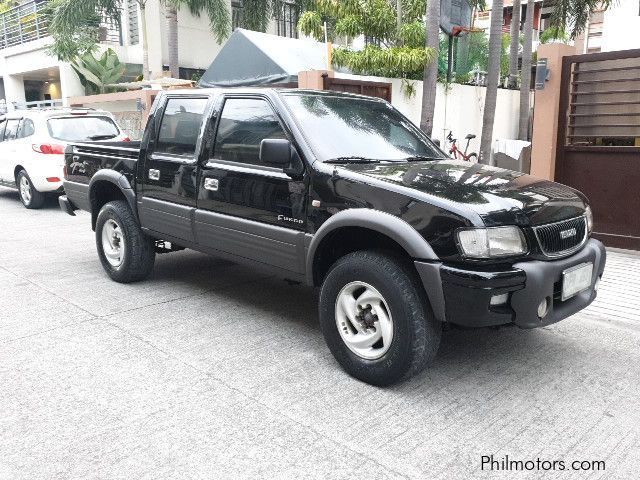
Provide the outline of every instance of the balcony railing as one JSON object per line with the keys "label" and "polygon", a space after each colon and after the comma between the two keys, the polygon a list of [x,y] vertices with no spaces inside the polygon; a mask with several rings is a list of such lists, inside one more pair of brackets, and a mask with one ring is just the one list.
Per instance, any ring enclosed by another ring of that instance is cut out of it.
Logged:
{"label": "balcony railing", "polygon": [[46,1],[40,0],[35,0],[20,5],[0,14],[0,49],[2,49],[32,41],[48,36],[47,24],[46,19],[42,12],[46,5]]}
{"label": "balcony railing", "polygon": [[[47,0],[34,0],[22,4],[0,14],[0,49],[22,44],[49,36],[47,20],[43,13]],[[121,24],[103,15],[101,24],[98,30],[98,42],[113,45],[123,45]]]}

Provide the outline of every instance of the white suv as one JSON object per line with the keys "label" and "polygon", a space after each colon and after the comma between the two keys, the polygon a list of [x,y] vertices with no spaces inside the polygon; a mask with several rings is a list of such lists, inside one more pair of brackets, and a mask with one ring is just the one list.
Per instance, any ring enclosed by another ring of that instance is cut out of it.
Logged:
{"label": "white suv", "polygon": [[81,109],[66,108],[62,109],[32,109],[12,112],[0,117],[0,185],[17,188],[22,202],[26,208],[32,209],[42,207],[47,192],[62,193],[63,189],[62,185],[64,162],[64,150],[69,142],[96,141],[127,141],[128,137],[120,129],[109,112],[89,109]]}

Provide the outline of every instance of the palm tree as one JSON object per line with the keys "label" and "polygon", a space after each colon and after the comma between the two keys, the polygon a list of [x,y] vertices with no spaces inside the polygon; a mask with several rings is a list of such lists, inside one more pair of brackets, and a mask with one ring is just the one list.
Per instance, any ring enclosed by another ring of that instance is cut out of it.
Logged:
{"label": "palm tree", "polygon": [[[431,136],[433,128],[437,84],[438,62],[433,61],[425,63],[423,79],[423,90],[420,127],[427,135]],[[440,24],[440,0],[428,0],[426,7],[426,17],[425,21],[426,29],[426,47],[434,52],[434,58],[438,58]]]}
{"label": "palm tree", "polygon": [[208,16],[211,29],[216,36],[216,40],[220,43],[227,37],[230,31],[230,13],[226,1],[222,0],[164,0],[165,6],[165,17],[167,21],[167,41],[169,70],[173,78],[179,78],[178,29],[178,10],[182,7],[188,8],[191,14],[198,17],[204,12]]}
{"label": "palm tree", "polygon": [[502,53],[502,32],[503,10],[503,0],[492,0],[489,45],[489,52],[487,82],[483,119],[480,150],[480,162],[489,164],[491,156],[491,148],[498,87],[500,72],[500,61]]}
{"label": "palm tree", "polygon": [[534,17],[535,5],[533,0],[529,0],[526,7],[526,15],[524,29],[524,34],[522,58],[520,94],[519,117],[518,139],[523,140],[528,140],[530,96],[531,67],[532,51],[533,19]]}
{"label": "palm tree", "polygon": [[516,88],[517,84],[518,70],[518,51],[519,47],[521,6],[521,0],[513,0],[513,6],[510,30],[510,42],[509,65],[509,72],[508,87],[512,89]]}
{"label": "palm tree", "polygon": [[149,63],[148,40],[146,18],[146,0],[136,0],[140,10],[140,16],[142,35],[142,42],[143,64],[143,79],[150,79]]}

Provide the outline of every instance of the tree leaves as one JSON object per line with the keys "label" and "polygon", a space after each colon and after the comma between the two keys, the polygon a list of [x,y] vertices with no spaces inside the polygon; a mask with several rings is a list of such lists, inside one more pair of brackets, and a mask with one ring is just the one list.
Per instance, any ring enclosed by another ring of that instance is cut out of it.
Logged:
{"label": "tree leaves", "polygon": [[434,60],[435,55],[433,50],[425,48],[399,47],[382,48],[370,45],[359,51],[342,48],[335,49],[333,55],[333,63],[338,67],[344,66],[355,73],[388,77],[398,77],[402,78],[411,77],[419,78],[425,64]]}
{"label": "tree leaves", "polygon": [[116,83],[123,75],[126,69],[126,65],[120,61],[115,51],[109,48],[103,53],[99,59],[96,59],[92,53],[87,53],[75,59],[71,65],[78,74],[96,87],[100,93],[105,93],[107,86]]}
{"label": "tree leaves", "polygon": [[552,17],[552,25],[563,30],[567,27],[572,39],[581,33],[585,28],[591,14],[598,10],[605,10],[609,8],[614,0],[557,0]]}
{"label": "tree leaves", "polygon": [[424,0],[402,0],[402,17],[399,23],[396,0],[316,0],[311,6],[312,10],[306,12],[301,16],[298,26],[303,33],[322,41],[324,37],[323,24],[327,21],[330,39],[335,35],[352,38],[364,35],[369,45],[359,51],[346,48],[338,48],[334,50],[332,61],[334,65],[346,67],[355,73],[404,78],[421,78],[424,65],[435,59],[435,50],[425,48],[425,28],[423,20],[424,10],[426,4]]}

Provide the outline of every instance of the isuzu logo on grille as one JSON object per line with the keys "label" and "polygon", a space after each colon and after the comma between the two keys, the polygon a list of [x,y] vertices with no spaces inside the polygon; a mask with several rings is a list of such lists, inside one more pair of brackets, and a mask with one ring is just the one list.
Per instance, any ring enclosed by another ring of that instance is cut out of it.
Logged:
{"label": "isuzu logo on grille", "polygon": [[570,237],[573,237],[577,235],[577,231],[576,228],[571,228],[569,229],[560,231],[560,235],[561,239],[566,239]]}

